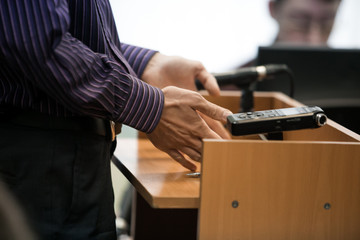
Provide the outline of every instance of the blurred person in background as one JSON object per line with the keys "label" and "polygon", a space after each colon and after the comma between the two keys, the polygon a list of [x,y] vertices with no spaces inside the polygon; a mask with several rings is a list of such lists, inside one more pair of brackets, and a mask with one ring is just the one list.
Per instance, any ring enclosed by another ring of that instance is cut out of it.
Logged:
{"label": "blurred person in background", "polygon": [[341,0],[304,0],[300,1],[296,0],[271,0],[269,3],[269,11],[273,19],[277,22],[279,29],[274,44],[301,45],[322,46],[326,45],[334,24],[335,19]]}
{"label": "blurred person in background", "polygon": [[[342,0],[270,0],[268,4],[270,16],[277,22],[278,27],[278,31],[272,45],[281,46],[326,46],[334,24],[337,11]],[[256,59],[252,59],[239,67],[245,67],[254,66],[256,63]],[[234,87],[225,87],[222,89],[231,89]]]}

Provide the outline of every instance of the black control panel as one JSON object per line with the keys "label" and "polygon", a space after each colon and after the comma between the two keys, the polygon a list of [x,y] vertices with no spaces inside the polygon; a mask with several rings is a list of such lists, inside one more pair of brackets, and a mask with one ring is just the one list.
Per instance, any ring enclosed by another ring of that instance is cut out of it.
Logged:
{"label": "black control panel", "polygon": [[243,135],[265,133],[278,132],[308,128],[317,128],[326,124],[327,118],[325,114],[321,108],[316,106],[306,106],[304,107],[300,107],[276,109],[260,111],[239,113],[230,115],[227,119],[228,123],[227,125],[232,135],[236,136]]}

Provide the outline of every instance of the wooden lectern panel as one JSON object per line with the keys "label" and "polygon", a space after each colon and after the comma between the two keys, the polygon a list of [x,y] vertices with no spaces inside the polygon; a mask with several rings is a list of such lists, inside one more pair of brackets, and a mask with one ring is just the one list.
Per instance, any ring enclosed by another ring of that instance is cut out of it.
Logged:
{"label": "wooden lectern panel", "polygon": [[360,239],[360,142],[347,143],[283,141],[234,140],[228,141],[204,140],[200,197],[199,228],[199,240],[224,239],[245,239],[249,240],[280,239]]}

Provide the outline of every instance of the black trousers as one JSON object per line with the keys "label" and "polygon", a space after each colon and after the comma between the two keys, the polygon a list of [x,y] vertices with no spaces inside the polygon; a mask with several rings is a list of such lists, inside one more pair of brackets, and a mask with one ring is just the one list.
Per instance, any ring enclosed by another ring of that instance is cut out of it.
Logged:
{"label": "black trousers", "polygon": [[113,201],[113,192],[110,171],[110,160],[114,147],[114,143],[110,138],[90,132],[71,130],[42,128],[29,126],[25,126],[6,121],[0,122],[0,181],[4,181],[18,200],[34,230],[38,234],[40,239],[116,239],[114,206]]}

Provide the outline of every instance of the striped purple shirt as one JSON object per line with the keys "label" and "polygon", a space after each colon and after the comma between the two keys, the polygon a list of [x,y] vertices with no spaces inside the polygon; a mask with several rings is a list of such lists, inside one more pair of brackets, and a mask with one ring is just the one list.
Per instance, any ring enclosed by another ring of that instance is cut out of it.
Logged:
{"label": "striped purple shirt", "polygon": [[83,115],[103,118],[123,123],[142,131],[151,132],[159,121],[164,101],[164,96],[160,89],[151,86],[140,80],[143,72],[148,62],[155,52],[151,50],[120,43],[109,2],[105,0],[1,0],[0,15],[0,104],[9,105],[25,109],[30,109],[56,116],[64,116]]}

